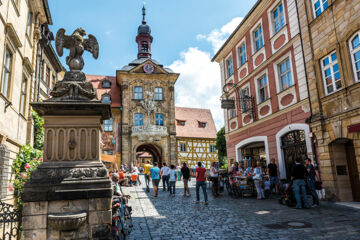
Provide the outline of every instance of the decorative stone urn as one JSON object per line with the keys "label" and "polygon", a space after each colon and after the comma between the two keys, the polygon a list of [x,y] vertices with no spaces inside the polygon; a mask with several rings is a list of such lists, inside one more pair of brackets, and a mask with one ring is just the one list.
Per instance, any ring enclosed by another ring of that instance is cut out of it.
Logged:
{"label": "decorative stone urn", "polygon": [[29,180],[25,185],[23,196],[23,221],[22,240],[39,240],[78,239],[111,239],[111,212],[112,190],[107,170],[101,161],[100,142],[103,126],[103,121],[111,117],[111,109],[110,104],[102,103],[96,99],[95,89],[84,80],[76,77],[70,80],[68,76],[76,76],[71,70],[65,74],[68,78],[61,81],[55,87],[51,94],[53,97],[40,103],[30,103],[34,110],[44,117],[45,138],[44,145],[44,160],[37,170],[33,171]]}

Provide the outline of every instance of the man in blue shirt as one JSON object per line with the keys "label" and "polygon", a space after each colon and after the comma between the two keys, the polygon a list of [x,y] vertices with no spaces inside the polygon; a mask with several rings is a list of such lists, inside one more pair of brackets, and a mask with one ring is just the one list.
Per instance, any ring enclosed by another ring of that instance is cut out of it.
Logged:
{"label": "man in blue shirt", "polygon": [[153,189],[154,193],[154,197],[157,197],[158,193],[158,187],[160,180],[160,170],[157,166],[157,163],[154,163],[153,167],[150,170],[150,179],[152,179]]}

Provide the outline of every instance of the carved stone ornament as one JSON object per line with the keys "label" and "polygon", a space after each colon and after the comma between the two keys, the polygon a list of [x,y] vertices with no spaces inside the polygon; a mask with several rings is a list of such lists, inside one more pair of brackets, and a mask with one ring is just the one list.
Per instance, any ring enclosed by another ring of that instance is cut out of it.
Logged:
{"label": "carved stone ornament", "polygon": [[38,169],[34,171],[31,175],[31,181],[35,181],[39,179],[43,179],[44,176],[47,176],[47,178],[52,180],[53,181],[57,179],[61,180],[66,179],[72,179],[101,178],[107,177],[107,170],[104,168],[55,168],[53,169]]}
{"label": "carved stone ornament", "polygon": [[55,45],[57,52],[60,57],[63,55],[63,49],[65,48],[70,50],[69,56],[66,57],[66,63],[71,70],[66,72],[63,80],[56,83],[50,94],[52,98],[46,101],[71,101],[76,100],[81,101],[92,100],[96,98],[96,91],[90,82],[86,82],[86,75],[81,71],[84,66],[84,61],[82,56],[85,50],[91,52],[94,58],[97,59],[99,52],[99,46],[97,40],[93,35],[89,34],[87,39],[83,38],[86,36],[86,32],[81,28],[76,29],[71,36],[65,35],[65,29],[61,28],[57,33]]}
{"label": "carved stone ornament", "polygon": [[52,214],[48,215],[48,221],[50,226],[56,230],[61,231],[67,231],[76,230],[79,228],[86,222],[87,218],[87,213],[85,212],[83,213],[70,213],[56,214]]}

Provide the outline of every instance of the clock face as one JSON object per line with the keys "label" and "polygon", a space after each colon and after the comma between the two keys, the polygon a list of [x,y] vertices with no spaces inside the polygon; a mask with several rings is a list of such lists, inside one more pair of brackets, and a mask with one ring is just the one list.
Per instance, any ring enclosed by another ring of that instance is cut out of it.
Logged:
{"label": "clock face", "polygon": [[143,68],[145,72],[145,73],[149,74],[153,73],[154,69],[154,66],[152,64],[148,63],[146,64],[145,64]]}

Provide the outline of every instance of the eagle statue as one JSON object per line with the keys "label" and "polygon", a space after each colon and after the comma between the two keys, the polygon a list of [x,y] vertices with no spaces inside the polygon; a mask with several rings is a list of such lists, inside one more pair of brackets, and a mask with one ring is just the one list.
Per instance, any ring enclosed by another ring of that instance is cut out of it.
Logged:
{"label": "eagle statue", "polygon": [[69,67],[71,72],[79,72],[83,69],[84,65],[84,61],[82,55],[85,50],[90,52],[96,60],[98,58],[99,50],[99,46],[97,40],[93,35],[89,34],[87,40],[83,37],[87,35],[84,29],[78,27],[71,36],[65,35],[65,28],[60,28],[57,33],[55,43],[57,52],[60,57],[63,55],[63,49],[65,48],[70,50],[70,54],[66,58],[66,63]]}

